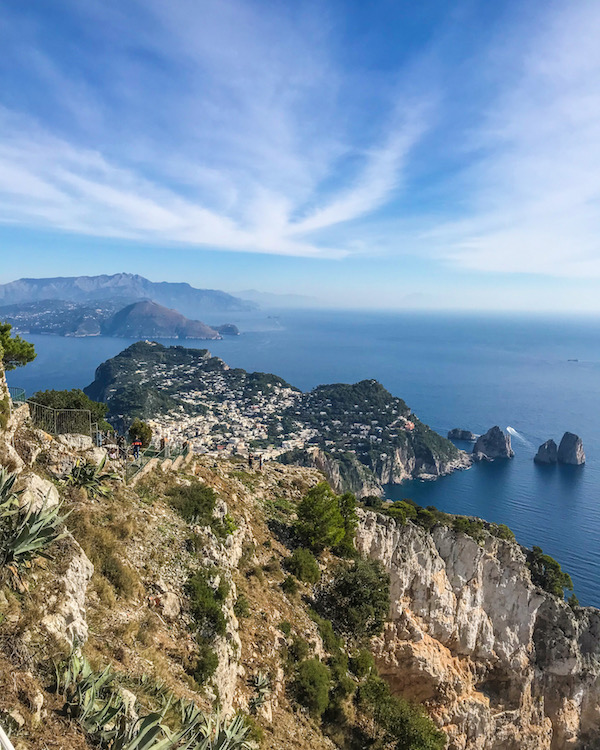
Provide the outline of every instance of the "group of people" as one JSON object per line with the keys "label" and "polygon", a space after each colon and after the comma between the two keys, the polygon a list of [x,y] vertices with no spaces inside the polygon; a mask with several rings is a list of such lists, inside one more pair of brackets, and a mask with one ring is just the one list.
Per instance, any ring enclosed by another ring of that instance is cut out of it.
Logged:
{"label": "group of people", "polygon": [[255,465],[258,470],[262,470],[263,466],[263,459],[262,455],[254,456],[251,452],[248,457],[248,465],[250,469],[253,469]]}

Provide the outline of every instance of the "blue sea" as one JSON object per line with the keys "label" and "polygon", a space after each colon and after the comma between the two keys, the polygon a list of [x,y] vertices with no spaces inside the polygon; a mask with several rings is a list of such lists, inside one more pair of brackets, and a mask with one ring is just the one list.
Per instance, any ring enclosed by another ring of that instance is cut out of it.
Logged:
{"label": "blue sea", "polygon": [[[528,546],[536,544],[557,559],[572,576],[580,603],[600,606],[600,346],[599,319],[500,316],[312,311],[261,313],[237,322],[243,335],[214,342],[164,342],[209,349],[233,366],[278,374],[303,390],[329,382],[350,382],[375,377],[395,395],[403,397],[420,418],[442,434],[456,426],[480,433],[496,424],[511,431],[515,458],[510,461],[481,464],[433,482],[412,482],[387,489],[391,499],[410,497],[422,505],[434,505],[445,511],[473,515],[511,526],[518,540]],[[25,387],[29,394],[39,389],[84,387],[92,380],[96,366],[132,343],[122,339],[98,338],[79,339],[29,335],[39,353],[36,362],[9,374],[9,383]],[[557,443],[566,429],[581,435],[588,460],[584,467],[538,467],[532,460],[539,444],[552,436]]]}

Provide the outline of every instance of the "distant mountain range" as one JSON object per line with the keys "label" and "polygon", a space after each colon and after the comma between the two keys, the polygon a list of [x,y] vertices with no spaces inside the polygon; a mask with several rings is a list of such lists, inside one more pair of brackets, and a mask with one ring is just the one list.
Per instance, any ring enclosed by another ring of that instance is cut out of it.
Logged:
{"label": "distant mountain range", "polygon": [[237,327],[232,324],[211,327],[200,321],[188,319],[176,310],[170,309],[150,300],[142,300],[124,306],[121,300],[112,299],[85,303],[57,300],[44,300],[22,304],[0,306],[0,320],[6,320],[21,332],[81,337],[102,335],[129,338],[153,338],[220,339],[223,334],[239,334]]}
{"label": "distant mountain range", "polygon": [[152,282],[137,274],[120,273],[112,275],[44,278],[39,279],[23,278],[0,286],[0,305],[10,305],[49,300],[84,303],[110,300],[122,304],[143,300],[152,300],[169,308],[174,308],[189,316],[195,316],[204,313],[248,312],[257,309],[256,303],[238,298],[219,290],[197,289],[186,283]]}
{"label": "distant mountain range", "polygon": [[263,307],[270,308],[298,308],[317,307],[323,304],[318,298],[310,296],[297,294],[283,294],[264,292],[252,289],[235,292],[235,296]]}

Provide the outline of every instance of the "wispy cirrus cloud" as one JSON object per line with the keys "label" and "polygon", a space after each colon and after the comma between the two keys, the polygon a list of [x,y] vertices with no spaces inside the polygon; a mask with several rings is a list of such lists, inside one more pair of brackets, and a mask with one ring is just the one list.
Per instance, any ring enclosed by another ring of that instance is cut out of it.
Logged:
{"label": "wispy cirrus cloud", "polygon": [[246,251],[316,257],[342,257],[351,247],[342,233],[325,243],[318,232],[351,222],[384,206],[397,193],[409,153],[428,127],[424,109],[383,96],[376,101],[378,126],[353,127],[352,120],[361,105],[361,92],[331,54],[333,32],[324,17],[274,6],[268,14],[260,4],[230,0],[163,2],[98,3],[90,0],[89,4],[60,3],[82,34],[76,68],[47,49],[41,29],[15,14],[13,28],[3,27],[0,38],[21,37],[5,49],[24,68],[30,87],[37,85],[41,99],[37,108],[19,112],[15,106],[0,110],[0,221],[59,229],[85,234]]}
{"label": "wispy cirrus cloud", "polygon": [[484,68],[489,80],[496,78],[496,86],[479,120],[465,131],[473,149],[468,165],[451,186],[462,198],[463,206],[450,220],[437,220],[434,226],[422,227],[420,241],[455,266],[479,271],[541,274],[578,277],[600,276],[600,72],[600,5],[592,0],[573,3],[550,3],[515,29],[512,37],[504,38],[489,51]]}

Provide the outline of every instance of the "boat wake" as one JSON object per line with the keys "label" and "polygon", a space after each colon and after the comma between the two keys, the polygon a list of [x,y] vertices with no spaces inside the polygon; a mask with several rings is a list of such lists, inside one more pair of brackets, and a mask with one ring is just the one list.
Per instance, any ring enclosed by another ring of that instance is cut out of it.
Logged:
{"label": "boat wake", "polygon": [[531,448],[535,448],[534,444],[529,440],[521,433],[509,425],[505,430],[513,437],[526,445]]}

